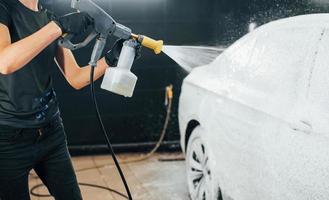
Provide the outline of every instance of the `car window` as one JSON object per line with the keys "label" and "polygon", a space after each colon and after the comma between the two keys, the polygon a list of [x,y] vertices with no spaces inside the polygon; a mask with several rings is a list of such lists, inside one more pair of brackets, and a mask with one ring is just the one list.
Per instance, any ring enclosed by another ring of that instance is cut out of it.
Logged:
{"label": "car window", "polygon": [[305,64],[307,55],[312,54],[313,49],[309,48],[312,39],[317,38],[313,35],[320,35],[320,28],[293,28],[273,29],[270,31],[256,31],[253,33],[247,35],[235,43],[216,59],[215,64],[219,76],[228,76],[232,79],[238,81],[245,86],[264,93],[291,93],[297,90],[297,79],[302,76],[302,69]]}
{"label": "car window", "polygon": [[226,54],[227,58],[231,61],[230,63],[230,67],[233,72],[245,71],[246,67],[250,61],[251,57],[256,46],[257,36],[259,34],[248,34],[248,35],[244,37],[230,48],[227,50]]}
{"label": "car window", "polygon": [[299,89],[298,83],[300,78],[303,77],[304,70],[308,56],[313,56],[312,49],[309,48],[310,38],[313,38],[314,33],[319,34],[318,30],[303,28],[287,28],[283,29],[277,29],[261,34],[258,39],[257,47],[253,49],[253,53],[251,56],[250,62],[246,70],[245,84],[261,92],[279,96],[286,95],[286,97],[297,94]]}
{"label": "car window", "polygon": [[216,64],[213,68],[217,70],[216,74],[221,82],[229,85],[230,97],[235,99],[254,108],[266,111],[279,116],[283,115],[287,110],[298,101],[298,96],[305,92],[305,75],[309,68],[309,61],[314,58],[314,46],[321,35],[322,28],[314,27],[286,27],[270,27],[270,29],[260,28],[249,34],[237,42],[229,48],[216,60]]}
{"label": "car window", "polygon": [[250,60],[253,49],[255,45],[257,40],[256,38],[257,38],[255,33],[249,33],[240,39],[232,45],[221,54],[216,59],[212,64],[212,69],[213,73],[219,75],[221,79],[222,78],[229,78],[229,79],[233,78],[233,74],[234,74],[234,78],[238,78],[239,73],[242,73],[243,71],[246,67]]}

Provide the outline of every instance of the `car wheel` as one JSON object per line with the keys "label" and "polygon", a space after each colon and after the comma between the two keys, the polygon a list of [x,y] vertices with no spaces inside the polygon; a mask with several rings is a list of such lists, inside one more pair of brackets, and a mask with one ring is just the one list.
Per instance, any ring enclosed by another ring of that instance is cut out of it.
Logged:
{"label": "car wheel", "polygon": [[212,182],[212,177],[209,160],[209,156],[206,145],[202,137],[202,131],[201,127],[196,127],[193,131],[188,142],[186,153],[186,166],[188,186],[190,194],[192,200],[212,200],[217,199],[217,197],[212,190],[213,187]]}

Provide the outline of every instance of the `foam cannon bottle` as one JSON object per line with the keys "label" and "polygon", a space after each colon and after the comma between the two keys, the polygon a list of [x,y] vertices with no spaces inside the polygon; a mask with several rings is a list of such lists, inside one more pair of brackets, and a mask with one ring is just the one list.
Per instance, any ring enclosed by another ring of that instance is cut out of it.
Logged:
{"label": "foam cannon bottle", "polygon": [[111,67],[107,68],[101,86],[101,88],[123,96],[128,97],[132,97],[137,80],[137,76],[132,73],[131,70],[135,57],[136,50],[136,46],[140,44],[137,43],[140,42],[142,46],[153,49],[156,54],[161,53],[163,44],[163,41],[156,41],[152,39],[145,36],[132,34],[132,39],[126,40],[123,45],[119,58],[118,62],[117,67]]}

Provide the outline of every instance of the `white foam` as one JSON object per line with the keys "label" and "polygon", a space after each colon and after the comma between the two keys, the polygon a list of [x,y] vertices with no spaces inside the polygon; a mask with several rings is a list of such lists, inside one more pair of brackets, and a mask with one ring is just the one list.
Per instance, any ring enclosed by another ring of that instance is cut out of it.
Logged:
{"label": "white foam", "polygon": [[209,161],[212,171],[214,181],[218,181],[224,195],[230,196],[225,199],[234,199],[255,200],[259,199],[274,200],[329,200],[329,103],[329,55],[329,14],[315,14],[289,18],[270,23],[256,29],[232,45],[213,62],[207,66],[193,70],[184,81],[180,98],[179,117],[181,132],[185,133],[187,124],[192,119],[198,120],[200,126],[204,131],[201,137],[207,146],[209,154]]}

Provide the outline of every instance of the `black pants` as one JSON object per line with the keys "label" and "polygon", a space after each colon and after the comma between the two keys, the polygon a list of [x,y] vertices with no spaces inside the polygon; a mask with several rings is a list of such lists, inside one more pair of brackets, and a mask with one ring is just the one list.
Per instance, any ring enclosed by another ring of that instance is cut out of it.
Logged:
{"label": "black pants", "polygon": [[34,169],[42,181],[47,187],[51,195],[57,200],[81,200],[82,198],[77,182],[75,174],[68,151],[66,137],[61,117],[59,115],[46,126],[39,129],[18,129],[2,126],[0,128],[0,200],[30,200],[28,185],[28,178],[30,170]]}

